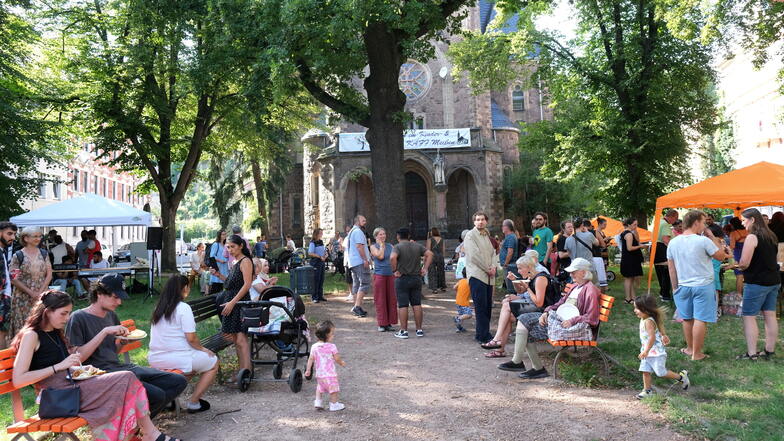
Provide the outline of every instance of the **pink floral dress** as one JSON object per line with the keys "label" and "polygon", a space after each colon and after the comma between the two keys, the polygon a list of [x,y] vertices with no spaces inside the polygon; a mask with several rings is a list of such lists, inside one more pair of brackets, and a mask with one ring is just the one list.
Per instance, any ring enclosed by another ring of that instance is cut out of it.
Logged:
{"label": "pink floral dress", "polygon": [[335,393],[340,391],[335,364],[334,355],[338,353],[336,346],[332,343],[318,342],[311,347],[311,355],[314,359],[315,376],[317,381],[317,393]]}

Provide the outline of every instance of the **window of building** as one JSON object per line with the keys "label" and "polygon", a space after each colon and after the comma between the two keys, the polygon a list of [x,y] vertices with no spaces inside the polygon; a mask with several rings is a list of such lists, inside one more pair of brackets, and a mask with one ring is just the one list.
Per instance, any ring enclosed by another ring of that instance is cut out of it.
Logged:
{"label": "window of building", "polygon": [[119,200],[124,201],[125,201],[125,186],[124,184],[120,184],[120,187]]}
{"label": "window of building", "polygon": [[89,181],[88,178],[88,174],[85,170],[82,175],[82,192],[88,192]]}
{"label": "window of building", "polygon": [[98,194],[99,190],[99,180],[98,176],[94,176],[93,179],[93,186],[92,186],[94,194]]}
{"label": "window of building", "polygon": [[101,195],[105,197],[108,197],[108,186],[107,179],[105,178],[101,178]]}
{"label": "window of building", "polygon": [[79,191],[80,174],[80,170],[74,169],[72,173],[73,177],[73,181],[72,184],[74,191]]}
{"label": "window of building", "polygon": [[111,188],[111,198],[116,199],[117,197],[117,192],[116,194],[117,187],[117,183],[116,181],[112,181]]}
{"label": "window of building", "polygon": [[55,182],[52,184],[53,192],[53,198],[56,199],[61,199],[61,185],[59,182]]}
{"label": "window of building", "polygon": [[47,183],[42,181],[39,185],[39,189],[38,194],[39,198],[44,199],[47,197]]}
{"label": "window of building", "polygon": [[319,206],[319,176],[311,176],[311,205],[315,206]]}
{"label": "window of building", "polygon": [[399,75],[399,86],[401,91],[403,91],[409,101],[413,101],[418,99],[425,95],[429,89],[431,84],[431,77],[429,69],[419,62],[413,60],[409,60],[402,64]]}
{"label": "window of building", "polygon": [[292,195],[291,205],[292,227],[296,228],[301,226],[302,210],[302,203],[300,195]]}
{"label": "window of building", "polygon": [[513,111],[525,111],[525,96],[521,86],[517,85],[514,89],[512,93],[512,105]]}
{"label": "window of building", "polygon": [[413,119],[408,122],[408,124],[407,128],[413,130],[420,130],[425,129],[425,116],[423,115],[416,115]]}

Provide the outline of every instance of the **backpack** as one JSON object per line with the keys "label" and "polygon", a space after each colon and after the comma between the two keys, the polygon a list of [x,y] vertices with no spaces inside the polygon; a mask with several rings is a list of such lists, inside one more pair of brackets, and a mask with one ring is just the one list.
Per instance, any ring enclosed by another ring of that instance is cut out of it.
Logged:
{"label": "backpack", "polygon": [[[20,266],[20,268],[23,263],[25,258],[25,253],[21,250],[17,250],[14,254]],[[45,249],[39,248],[42,258],[47,259],[48,259],[48,251]]]}
{"label": "backpack", "polygon": [[558,302],[561,298],[561,282],[555,278],[543,271],[534,277],[534,279],[541,276],[547,278],[548,282],[547,290],[545,294],[545,300],[544,298],[543,308],[550,306]]}

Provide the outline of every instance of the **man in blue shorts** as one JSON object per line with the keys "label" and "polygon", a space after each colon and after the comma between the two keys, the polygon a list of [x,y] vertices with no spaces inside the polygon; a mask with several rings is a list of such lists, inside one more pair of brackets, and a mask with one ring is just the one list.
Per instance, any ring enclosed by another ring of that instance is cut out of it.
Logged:
{"label": "man in blue shorts", "polygon": [[683,332],[687,347],[680,350],[695,361],[708,357],[702,352],[707,329],[707,323],[716,323],[717,299],[713,284],[714,273],[711,258],[722,260],[732,255],[727,245],[723,251],[717,247],[712,240],[702,234],[706,229],[705,221],[706,215],[702,211],[692,210],[685,215],[683,220],[685,229],[683,233],[669,241],[667,249],[667,262],[674,295],[674,300],[679,314],[683,319]]}

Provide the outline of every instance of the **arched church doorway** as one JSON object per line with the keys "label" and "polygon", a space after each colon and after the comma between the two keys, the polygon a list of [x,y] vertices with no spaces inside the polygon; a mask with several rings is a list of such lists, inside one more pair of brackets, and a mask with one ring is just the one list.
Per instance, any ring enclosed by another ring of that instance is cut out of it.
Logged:
{"label": "arched church doorway", "polygon": [[362,214],[367,218],[368,222],[365,231],[371,231],[377,225],[375,217],[376,209],[375,201],[373,191],[373,186],[371,178],[366,173],[350,178],[346,186],[344,202],[344,219],[347,225],[352,225],[354,217],[358,214]]}
{"label": "arched church doorway", "polygon": [[477,209],[477,190],[473,176],[467,170],[460,168],[452,173],[449,177],[447,182],[448,186],[446,198],[449,237],[459,237],[460,232],[464,229],[469,229],[473,228],[473,223],[471,217]]}
{"label": "arched church doorway", "polygon": [[421,176],[414,172],[407,172],[405,175],[405,199],[409,228],[412,234],[412,239],[421,240],[426,238],[429,226],[428,223],[428,202],[427,185]]}

